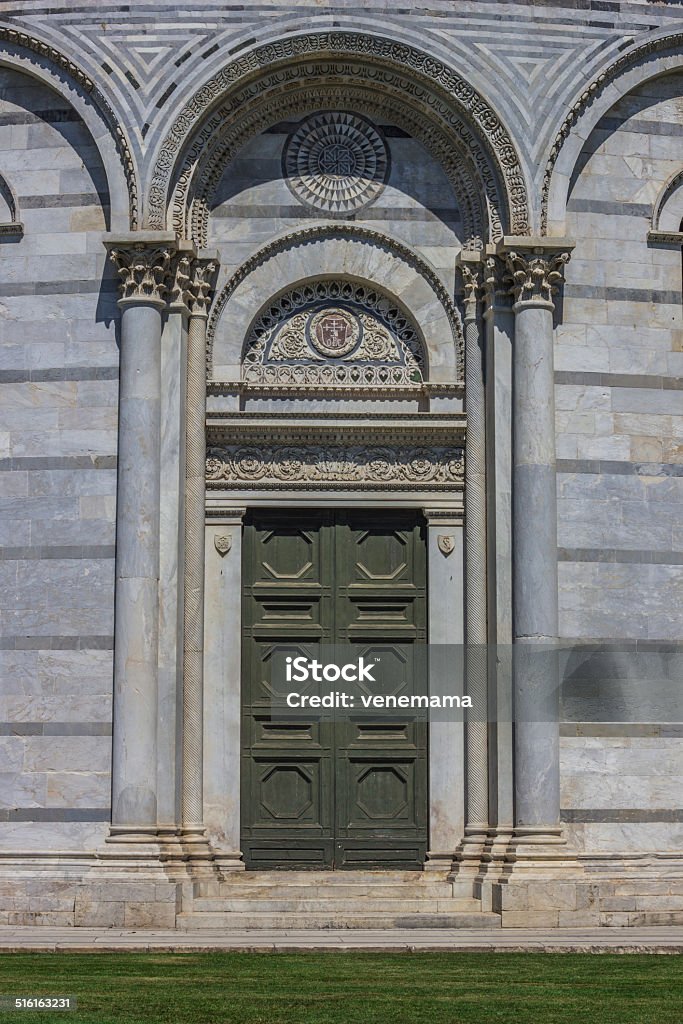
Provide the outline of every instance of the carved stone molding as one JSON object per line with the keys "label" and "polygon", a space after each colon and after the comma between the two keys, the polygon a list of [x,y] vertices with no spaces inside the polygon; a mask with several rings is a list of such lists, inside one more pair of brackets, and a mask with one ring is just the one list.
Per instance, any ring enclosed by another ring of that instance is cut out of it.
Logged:
{"label": "carved stone molding", "polygon": [[207,362],[211,368],[213,344],[217,326],[224,309],[235,290],[256,268],[289,249],[304,245],[311,241],[329,238],[345,238],[389,249],[416,270],[427,282],[444,309],[450,326],[457,354],[458,378],[461,382],[464,375],[464,339],[460,314],[446,288],[431,267],[407,246],[394,239],[390,239],[378,232],[353,224],[338,223],[333,225],[327,224],[311,226],[270,242],[249,257],[226,283],[213,304],[207,330]]}
{"label": "carved stone molding", "polygon": [[464,483],[464,451],[462,447],[397,445],[291,444],[224,444],[211,447],[207,454],[207,488],[306,489],[342,488],[384,490],[437,490],[462,488]]}
{"label": "carved stone molding", "polygon": [[130,227],[133,231],[138,225],[138,208],[139,202],[135,166],[126,134],[109,102],[89,77],[71,60],[55,48],[27,34],[5,26],[0,26],[0,40],[4,40],[12,45],[30,52],[54,65],[70,79],[78,83],[81,88],[92,97],[113,138],[122,163],[128,191]]}
{"label": "carved stone molding", "polygon": [[558,290],[563,278],[564,267],[570,259],[570,252],[546,253],[541,254],[510,251],[505,254],[505,263],[511,279],[511,290],[516,304],[523,303],[553,305],[553,296]]}
{"label": "carved stone molding", "polygon": [[173,284],[175,267],[173,266],[174,250],[169,246],[149,245],[141,243],[127,246],[117,246],[110,249],[109,256],[115,266],[120,279],[120,301],[150,301],[164,304]]}
{"label": "carved stone molding", "polygon": [[600,74],[583,90],[565,118],[551,147],[544,174],[542,189],[541,234],[547,235],[548,207],[552,176],[560,152],[571,131],[586,109],[605,88],[623,73],[629,70],[640,62],[668,50],[680,52],[683,45],[683,33],[679,32],[643,43],[623,54],[611,65]]}
{"label": "carved stone molding", "polygon": [[[413,94],[430,107],[450,107],[456,118],[462,119],[463,129],[471,138],[465,144],[472,150],[479,150],[475,157],[478,167],[487,163],[485,151],[490,154],[504,184],[509,210],[510,230],[521,235],[528,231],[528,204],[526,187],[520,164],[511,139],[497,115],[476,90],[453,70],[437,59],[413,47],[386,39],[360,33],[325,31],[280,40],[276,43],[259,46],[237,58],[202,86],[178,115],[161,147],[153,172],[149,196],[149,225],[158,228],[164,227],[171,179],[176,169],[177,157],[210,109],[221,96],[227,95],[243,80],[262,74],[265,67],[272,73],[300,58],[315,58],[318,53],[331,54],[334,59],[355,59],[357,67],[373,67],[373,73],[380,76],[385,72],[400,76],[402,87],[399,91],[408,96]],[[329,67],[333,75],[335,70],[333,62]],[[474,127],[474,133],[467,128],[468,123]],[[260,88],[257,80],[252,88]]]}

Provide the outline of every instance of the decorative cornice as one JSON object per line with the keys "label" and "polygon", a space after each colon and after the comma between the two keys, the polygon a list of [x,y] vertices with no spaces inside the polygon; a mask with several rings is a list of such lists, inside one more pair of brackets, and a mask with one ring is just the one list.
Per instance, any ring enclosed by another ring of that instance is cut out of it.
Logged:
{"label": "decorative cornice", "polygon": [[582,92],[569,111],[560,128],[551,147],[545,169],[542,188],[541,231],[543,235],[547,235],[548,207],[551,181],[554,168],[561,150],[572,129],[581,117],[586,109],[605,88],[623,73],[643,59],[654,56],[663,51],[677,48],[679,52],[683,46],[683,32],[673,34],[647,41],[626,52],[592,81]]}
{"label": "decorative cornice", "polygon": [[647,235],[647,241],[650,246],[664,245],[671,246],[669,245],[683,246],[683,232],[667,232],[656,230],[650,230]]}
{"label": "decorative cornice", "polygon": [[464,384],[460,382],[426,382],[416,385],[364,385],[360,386],[327,384],[280,384],[274,385],[241,381],[207,381],[207,393],[215,396],[239,394],[251,396],[266,395],[285,395],[291,397],[305,397],[309,398],[322,395],[329,397],[342,397],[346,399],[380,397],[386,398],[393,397],[404,398],[428,396],[463,395]]}
{"label": "decorative cornice", "polygon": [[512,282],[511,290],[516,304],[527,304],[553,306],[553,295],[557,292],[562,281],[564,268],[570,257],[570,252],[551,252],[547,253],[510,251],[505,254],[505,263]]}
{"label": "decorative cornice", "polygon": [[304,245],[314,240],[337,237],[348,238],[385,248],[399,256],[422,276],[433,290],[443,307],[450,325],[457,354],[458,374],[464,376],[464,344],[461,320],[457,309],[444,285],[431,267],[405,244],[380,233],[353,223],[335,223],[314,225],[273,240],[247,258],[224,286],[213,305],[207,331],[207,361],[210,370],[216,328],[227,302],[236,289],[257,267],[288,249]]}
{"label": "decorative cornice", "polygon": [[134,230],[138,225],[138,192],[134,161],[125,132],[109,102],[95,84],[76,64],[54,47],[34,37],[6,26],[0,25],[0,39],[35,54],[59,68],[67,77],[74,81],[93,98],[112,135],[122,163],[128,190],[130,227]]}
{"label": "decorative cornice", "polygon": [[327,31],[280,39],[275,43],[258,46],[239,57],[203,85],[186,105],[175,120],[161,148],[153,173],[149,196],[149,224],[159,229],[165,225],[170,182],[175,170],[178,154],[187,146],[188,140],[219,98],[227,94],[241,81],[258,80],[266,66],[270,72],[297,58],[312,58],[326,53],[341,59],[356,58],[364,65],[383,66],[403,74],[403,92],[419,92],[423,102],[439,102],[445,96],[475,129],[492,157],[505,187],[510,214],[510,230],[523,235],[528,229],[528,198],[522,170],[512,141],[496,113],[478,92],[454,71],[432,56],[405,44],[360,33]]}
{"label": "decorative cornice", "polygon": [[4,236],[12,238],[22,238],[24,231],[23,223],[16,221],[0,223],[0,236]]}

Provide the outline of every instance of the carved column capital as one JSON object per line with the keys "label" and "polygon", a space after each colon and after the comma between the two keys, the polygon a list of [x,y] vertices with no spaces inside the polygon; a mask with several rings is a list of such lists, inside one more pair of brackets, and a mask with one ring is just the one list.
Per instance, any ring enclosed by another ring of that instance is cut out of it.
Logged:
{"label": "carved column capital", "polygon": [[541,304],[554,306],[553,297],[557,292],[563,278],[564,267],[571,256],[568,252],[540,254],[512,251],[505,254],[505,261],[511,280],[511,290],[516,304],[522,303]]}
{"label": "carved column capital", "polygon": [[150,244],[142,241],[128,244],[112,245],[109,249],[109,257],[115,266],[120,280],[120,302],[145,302],[164,306],[169,289],[174,252],[174,246],[168,245]]}
{"label": "carved column capital", "polygon": [[507,236],[497,245],[497,254],[503,259],[510,284],[510,293],[513,297],[515,306],[524,305],[539,306],[554,309],[553,297],[559,289],[563,278],[565,266],[568,262],[575,243],[569,238],[540,238]]}
{"label": "carved column capital", "polygon": [[192,271],[188,286],[188,307],[192,316],[207,318],[212,298],[219,266],[218,257],[213,255],[209,257],[199,256],[192,262]]}

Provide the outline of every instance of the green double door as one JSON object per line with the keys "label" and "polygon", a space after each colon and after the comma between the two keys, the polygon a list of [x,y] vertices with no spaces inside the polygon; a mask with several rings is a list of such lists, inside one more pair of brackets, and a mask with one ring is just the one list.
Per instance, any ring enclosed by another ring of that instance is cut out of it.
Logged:
{"label": "green double door", "polygon": [[[371,664],[378,657],[391,668],[387,693],[407,694],[427,692],[421,645],[426,642],[426,533],[421,517],[413,511],[262,511],[254,512],[245,523],[243,577],[242,760],[241,782],[242,848],[248,869],[341,868],[421,868],[427,848],[427,726],[403,712],[369,714],[303,712],[295,717],[271,714],[271,699],[276,691],[306,691],[306,686],[283,682],[283,672],[273,672],[274,659],[321,656],[319,645],[342,644],[344,652]],[[318,691],[344,690],[343,683],[321,683]]]}

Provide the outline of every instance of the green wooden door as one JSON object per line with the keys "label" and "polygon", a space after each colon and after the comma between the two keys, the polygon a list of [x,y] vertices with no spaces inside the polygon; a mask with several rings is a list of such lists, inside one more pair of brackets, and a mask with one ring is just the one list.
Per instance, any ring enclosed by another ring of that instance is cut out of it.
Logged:
{"label": "green wooden door", "polygon": [[249,868],[301,868],[422,867],[427,843],[427,725],[401,716],[338,715],[333,718],[271,718],[271,660],[284,655],[316,657],[317,644],[344,644],[368,662],[381,655],[383,664],[393,665],[388,692],[403,694],[426,691],[426,673],[417,667],[413,655],[426,640],[426,556],[424,527],[417,512],[286,511],[256,511],[245,524],[243,579],[242,849]]}

